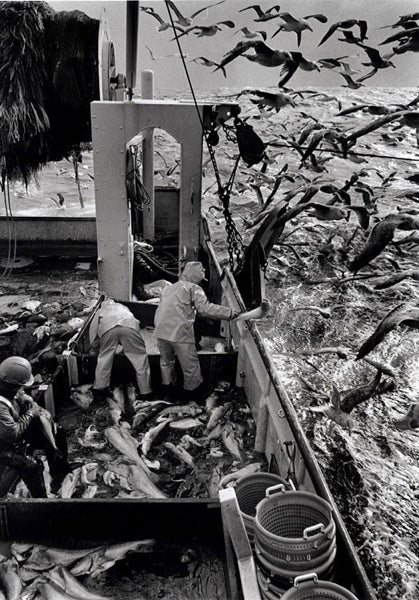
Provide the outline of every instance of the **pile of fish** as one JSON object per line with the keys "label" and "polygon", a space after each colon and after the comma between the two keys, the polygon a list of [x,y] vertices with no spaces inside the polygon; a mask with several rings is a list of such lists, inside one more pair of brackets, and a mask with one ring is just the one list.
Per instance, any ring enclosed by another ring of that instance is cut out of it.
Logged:
{"label": "pile of fish", "polygon": [[12,302],[7,305],[5,310],[1,312],[0,321],[0,361],[13,354],[23,356],[31,362],[34,373],[42,373],[44,377],[38,376],[39,382],[44,384],[46,375],[53,373],[59,364],[60,356],[84,325],[97,301],[97,291],[94,285],[91,290],[80,285],[80,296],[74,300],[60,298],[52,302],[43,302],[37,299],[31,298],[20,303]]}
{"label": "pile of fish", "polygon": [[61,498],[124,497],[216,497],[220,487],[244,474],[263,469],[263,457],[254,451],[255,424],[248,406],[243,400],[238,390],[226,382],[219,382],[214,391],[206,400],[205,405],[200,405],[195,402],[174,404],[163,400],[144,401],[138,398],[133,384],[114,388],[109,399],[100,403],[92,403],[91,391],[87,385],[72,389],[71,423],[66,421],[67,417],[63,414],[63,424],[68,434],[70,460],[81,464],[65,477],[57,494]]}
{"label": "pile of fish", "polygon": [[82,577],[95,579],[103,572],[109,569],[117,562],[125,558],[128,553],[144,553],[151,552],[156,542],[150,538],[142,540],[110,545],[103,545],[85,549],[67,549],[13,542],[10,546],[10,557],[0,555],[0,600],[102,600],[106,598],[111,600],[110,596],[105,596],[92,592],[78,579]]}

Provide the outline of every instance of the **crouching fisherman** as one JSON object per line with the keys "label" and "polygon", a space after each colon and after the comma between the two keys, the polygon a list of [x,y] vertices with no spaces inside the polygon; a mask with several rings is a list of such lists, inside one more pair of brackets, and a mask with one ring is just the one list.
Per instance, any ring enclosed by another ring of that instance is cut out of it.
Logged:
{"label": "crouching fisherman", "polygon": [[179,361],[183,373],[185,397],[189,400],[200,400],[205,391],[200,365],[195,343],[194,330],[194,324],[197,312],[200,316],[216,320],[230,320],[236,318],[239,312],[229,307],[211,303],[199,284],[205,279],[205,270],[201,262],[187,262],[178,282],[163,289],[158,307],[155,314],[155,334],[160,355],[160,362],[162,381],[169,396],[176,383],[175,358]]}
{"label": "crouching fisherman", "polygon": [[67,447],[64,432],[53,422],[50,413],[39,406],[32,398],[24,392],[24,388],[32,385],[34,380],[30,363],[24,357],[12,356],[3,361],[0,365],[0,465],[8,467],[18,474],[27,486],[32,497],[47,497],[46,489],[43,475],[43,463],[29,454],[35,450],[44,450],[55,486],[59,485],[64,477],[70,470],[67,461]]}
{"label": "crouching fisherman", "polygon": [[150,368],[145,343],[140,332],[140,324],[131,311],[124,305],[111,299],[105,299],[94,316],[90,325],[89,334],[91,348],[98,353],[93,392],[96,399],[101,399],[106,397],[109,388],[114,357],[119,345],[121,346],[126,357],[134,367],[140,395],[143,398],[152,394]]}

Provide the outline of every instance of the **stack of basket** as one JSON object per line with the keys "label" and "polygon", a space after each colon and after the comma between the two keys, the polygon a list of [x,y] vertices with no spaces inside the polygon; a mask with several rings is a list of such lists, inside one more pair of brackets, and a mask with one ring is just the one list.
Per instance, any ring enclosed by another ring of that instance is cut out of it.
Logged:
{"label": "stack of basket", "polygon": [[288,487],[290,486],[289,482],[277,475],[272,473],[261,472],[240,478],[236,483],[235,490],[237,499],[249,541],[252,547],[254,546],[254,520],[258,503],[266,497],[266,492],[268,488],[275,489],[275,486],[280,485]]}
{"label": "stack of basket", "polygon": [[296,577],[314,572],[322,579],[330,579],[333,575],[336,552],[336,529],[330,504],[315,494],[302,491],[286,491],[282,485],[280,491],[268,488],[264,499],[257,504],[254,522],[254,541],[260,587],[263,597],[268,600],[276,600],[292,586]]}
{"label": "stack of basket", "polygon": [[339,600],[357,600],[357,598],[348,590],[332,582],[322,581],[318,579],[315,573],[311,573],[306,575],[297,577],[294,581],[293,587],[286,592],[281,598],[281,600]]}

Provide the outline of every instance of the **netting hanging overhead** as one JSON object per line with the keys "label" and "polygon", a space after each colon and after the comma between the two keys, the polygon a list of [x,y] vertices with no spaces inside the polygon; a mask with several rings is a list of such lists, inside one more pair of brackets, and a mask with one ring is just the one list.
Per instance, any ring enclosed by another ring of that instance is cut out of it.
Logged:
{"label": "netting hanging overhead", "polygon": [[73,152],[91,141],[90,102],[99,99],[98,54],[99,20],[91,18],[79,11],[53,11],[46,2],[2,2],[0,4],[0,156],[5,157],[7,174],[10,179],[28,181],[47,161],[65,159]]}

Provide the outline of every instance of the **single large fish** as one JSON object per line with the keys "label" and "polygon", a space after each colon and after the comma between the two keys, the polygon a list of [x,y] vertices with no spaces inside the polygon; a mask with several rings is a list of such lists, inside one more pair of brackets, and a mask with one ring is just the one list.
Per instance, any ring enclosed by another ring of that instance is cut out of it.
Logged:
{"label": "single large fish", "polygon": [[234,472],[228,474],[221,478],[220,483],[220,488],[224,487],[229,483],[236,480],[248,475],[261,471],[262,467],[262,463],[253,463],[249,464],[242,468]]}
{"label": "single large fish", "polygon": [[41,428],[42,432],[54,450],[57,451],[58,449],[56,445],[54,433],[54,427],[51,421],[51,416],[44,413],[39,414],[39,421]]}
{"label": "single large fish", "polygon": [[116,475],[117,481],[119,481],[120,486],[129,491],[135,490],[140,491],[147,497],[158,498],[164,498],[166,497],[149,478],[142,468],[137,465],[130,462],[128,464],[125,457],[120,457],[117,459],[107,464],[106,467],[111,474]]}
{"label": "single large fish", "polygon": [[125,400],[124,391],[123,389],[119,387],[115,387],[112,392],[112,397],[117,406],[121,412],[122,413],[126,412],[125,411]]}
{"label": "single large fish", "polygon": [[224,445],[234,458],[243,463],[243,449],[244,447],[242,435],[243,431],[243,427],[240,428],[236,423],[228,422],[224,424],[222,431],[222,440]]}
{"label": "single large fish", "polygon": [[137,400],[137,393],[135,387],[131,382],[130,384],[129,384],[125,387],[126,399],[129,410],[133,412],[135,411],[134,406],[134,404]]}
{"label": "single large fish", "polygon": [[122,454],[130,459],[131,461],[144,470],[148,477],[154,481],[158,478],[151,472],[138,453],[137,447],[138,443],[125,428],[118,426],[113,426],[105,429],[104,434],[109,443]]}
{"label": "single large fish", "polygon": [[48,600],[75,600],[75,597],[70,595],[57,585],[52,582],[47,582],[39,585],[39,591],[41,594],[41,598]]}
{"label": "single large fish", "polygon": [[215,408],[210,414],[206,429],[207,432],[211,431],[223,418],[232,407],[232,402],[226,402],[226,403]]}
{"label": "single large fish", "polygon": [[192,404],[186,405],[176,405],[165,408],[160,412],[159,416],[155,421],[161,421],[164,417],[173,416],[183,417],[184,416],[195,416],[202,413],[203,409],[197,406]]}
{"label": "single large fish", "polygon": [[155,416],[160,413],[164,406],[164,404],[160,402],[155,404],[147,403],[147,405],[136,409],[136,412],[132,420],[132,427],[137,430],[144,424],[149,421]]}
{"label": "single large fish", "polygon": [[80,480],[81,474],[81,467],[78,467],[66,475],[58,491],[58,495],[62,498],[71,498],[73,495]]}
{"label": "single large fish", "polygon": [[220,483],[222,476],[222,467],[219,462],[213,469],[211,475],[207,484],[208,494],[209,498],[218,498],[218,492],[220,488]]}
{"label": "single large fish", "polygon": [[222,434],[222,424],[220,421],[208,434],[205,438],[201,438],[203,443],[207,443],[211,441],[212,440],[218,439]]}
{"label": "single large fish", "polygon": [[165,420],[154,427],[150,428],[145,435],[142,441],[141,445],[141,449],[144,456],[147,455],[153,443],[156,439],[161,431],[165,428],[167,424],[171,422],[174,419],[170,417],[165,419]]}
{"label": "single large fish", "polygon": [[81,495],[82,498],[92,498],[96,495],[98,488],[98,486],[94,484],[92,486],[92,484],[85,488]]}
{"label": "single large fish", "polygon": [[149,478],[147,478],[141,468],[134,464],[129,464],[129,474],[128,481],[132,486],[134,490],[142,492],[145,496],[155,498],[166,498],[166,495],[160,490],[156,486]]}
{"label": "single large fish", "polygon": [[17,600],[22,590],[22,583],[19,577],[8,562],[0,563],[0,581],[1,587],[4,592],[5,600]]}
{"label": "single large fish", "polygon": [[98,594],[92,592],[79,582],[79,580],[70,572],[65,568],[61,566],[57,566],[48,573],[48,575],[53,583],[54,583],[65,592],[71,596],[80,600],[106,600],[104,599],[112,600],[111,596],[105,596]]}
{"label": "single large fish", "polygon": [[51,497],[52,496],[51,489],[52,478],[50,472],[50,470],[47,458],[45,456],[41,455],[38,459],[42,462],[43,468],[43,477],[45,485],[47,496],[47,497]]}
{"label": "single large fish", "polygon": [[68,567],[86,555],[103,547],[104,546],[98,546],[93,548],[83,549],[66,549],[37,545],[32,548],[31,555],[25,564],[25,568],[32,569],[38,571],[44,571],[52,568],[58,565]]}
{"label": "single large fish", "polygon": [[185,448],[179,445],[177,446],[170,442],[165,442],[164,446],[179,460],[184,463],[191,467],[194,467],[194,462],[193,458]]}
{"label": "single large fish", "polygon": [[184,430],[184,431],[198,427],[202,427],[203,425],[202,421],[198,419],[189,417],[190,418],[184,418],[170,423],[170,428],[177,430]]}
{"label": "single large fish", "polygon": [[260,306],[256,308],[242,313],[237,316],[234,320],[235,322],[237,321],[253,319],[261,319],[266,317],[271,308],[271,303],[266,299],[262,299]]}
{"label": "single large fish", "polygon": [[93,578],[97,577],[100,573],[112,567],[117,561],[122,559],[130,552],[150,552],[155,544],[155,540],[149,539],[136,541],[118,544],[103,548],[87,556],[76,564],[71,570],[71,573],[76,576],[85,575],[89,574]]}

